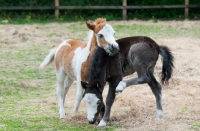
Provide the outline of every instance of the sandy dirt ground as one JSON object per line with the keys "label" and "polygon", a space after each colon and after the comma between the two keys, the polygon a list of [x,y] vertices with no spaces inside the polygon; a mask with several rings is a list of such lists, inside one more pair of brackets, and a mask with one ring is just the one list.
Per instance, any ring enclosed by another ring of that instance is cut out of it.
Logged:
{"label": "sandy dirt ground", "polygon": [[[173,52],[175,59],[175,67],[173,77],[167,86],[163,86],[162,94],[164,117],[160,120],[154,120],[156,113],[156,109],[155,98],[147,84],[132,86],[127,88],[121,93],[116,96],[116,99],[112,108],[111,120],[108,124],[108,126],[116,126],[120,128],[117,130],[123,131],[127,130],[136,131],[177,131],[200,130],[200,127],[196,128],[194,124],[200,124],[200,53],[200,37],[195,38],[185,37],[180,37],[178,38],[162,38],[156,39],[156,42],[163,45],[167,45]],[[25,45],[30,44],[50,43],[53,47],[55,43],[59,43],[69,36],[59,25],[55,23],[50,25],[49,24],[41,26],[35,25],[0,25],[1,28],[0,33],[6,32],[13,36],[10,38],[2,35],[1,40],[6,43],[1,44],[1,48],[9,49],[10,48],[24,48]],[[86,111],[85,104],[82,102],[80,106],[79,113],[75,116],[72,117],[70,114],[74,105],[76,89],[72,87],[67,95],[65,106],[68,118],[63,120],[64,122],[82,125],[89,124],[86,120]],[[172,21],[167,22],[158,22],[158,24],[168,25],[179,28],[181,27],[188,28],[192,26],[200,27],[200,22],[198,21],[193,22],[191,21],[178,22]],[[139,24],[150,25],[155,23],[150,22],[134,21],[124,21],[120,22],[112,21],[111,24]],[[155,73],[158,80],[159,80],[162,65],[160,59],[159,59],[156,66]],[[46,38],[47,28],[47,27],[52,26],[51,33],[56,32],[58,33],[50,38]],[[58,103],[56,97],[51,97],[47,100]],[[105,101],[108,88],[106,85],[103,95]],[[75,82],[72,86],[76,86]],[[45,29],[46,31],[40,31]],[[133,78],[134,76],[128,76]],[[51,92],[55,93],[55,90]],[[129,78],[127,77],[123,79]]]}

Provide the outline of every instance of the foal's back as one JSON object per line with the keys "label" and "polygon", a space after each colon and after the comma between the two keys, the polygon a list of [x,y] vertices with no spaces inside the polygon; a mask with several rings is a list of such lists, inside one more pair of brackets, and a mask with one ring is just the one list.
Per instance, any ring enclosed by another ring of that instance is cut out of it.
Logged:
{"label": "foal's back", "polygon": [[65,41],[61,44],[58,46],[56,53],[57,52],[55,56],[55,63],[57,72],[62,66],[62,69],[72,78],[76,79],[75,76],[74,70],[72,65],[76,65],[78,61],[77,57],[78,58],[80,54],[80,51],[87,46],[86,45],[86,44],[77,40],[68,40],[66,41]]}
{"label": "foal's back", "polygon": [[148,37],[144,36],[136,36],[132,37],[129,37],[116,40],[119,45],[120,49],[120,55],[122,67],[123,76],[125,76],[129,75],[133,73],[137,70],[142,67],[147,68],[153,65],[155,65],[158,58],[159,52],[159,46],[155,41]]}

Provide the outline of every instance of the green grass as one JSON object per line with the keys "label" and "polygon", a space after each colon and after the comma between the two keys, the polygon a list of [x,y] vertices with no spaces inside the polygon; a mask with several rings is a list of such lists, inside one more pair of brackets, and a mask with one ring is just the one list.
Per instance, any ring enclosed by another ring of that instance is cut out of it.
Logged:
{"label": "green grass", "polygon": [[121,36],[125,34],[127,36],[149,36],[155,38],[153,39],[162,38],[176,38],[185,36],[188,37],[196,37],[200,36],[200,33],[198,28],[190,28],[186,30],[184,30],[170,26],[166,26],[160,25],[155,23],[154,25],[121,25],[117,25],[113,26],[116,32],[116,37]]}
{"label": "green grass", "polygon": [[196,123],[192,125],[191,128],[191,129],[195,131],[199,131],[200,129],[200,123]]}
{"label": "green grass", "polygon": [[[33,117],[29,117],[29,118],[25,120],[21,119],[9,119],[2,122],[0,126],[2,126],[2,130],[15,130],[19,131],[30,130],[46,130],[50,131],[55,130],[75,131],[80,131],[87,130],[89,131],[98,130],[98,129],[92,126],[82,126],[70,125],[63,122],[60,122],[60,120],[56,118],[48,117],[39,117],[35,118]],[[107,130],[109,130],[108,128]]]}

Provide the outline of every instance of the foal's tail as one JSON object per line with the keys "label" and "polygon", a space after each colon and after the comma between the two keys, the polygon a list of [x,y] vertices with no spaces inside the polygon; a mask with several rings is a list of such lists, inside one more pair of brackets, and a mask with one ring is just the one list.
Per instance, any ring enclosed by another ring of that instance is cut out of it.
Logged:
{"label": "foal's tail", "polygon": [[159,53],[162,57],[162,65],[163,63],[162,69],[162,73],[161,80],[162,84],[168,84],[168,81],[172,76],[174,66],[173,61],[174,63],[174,57],[171,52],[169,48],[165,46],[160,46]]}
{"label": "foal's tail", "polygon": [[54,57],[56,52],[56,48],[53,48],[52,51],[51,49],[49,53],[44,60],[40,65],[39,67],[42,71],[46,69],[54,60]]}

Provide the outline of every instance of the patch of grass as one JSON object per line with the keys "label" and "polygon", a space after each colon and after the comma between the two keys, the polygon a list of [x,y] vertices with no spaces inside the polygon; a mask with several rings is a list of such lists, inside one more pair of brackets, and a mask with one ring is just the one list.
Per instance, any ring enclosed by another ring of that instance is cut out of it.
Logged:
{"label": "patch of grass", "polygon": [[106,127],[100,128],[96,128],[96,127],[91,125],[79,126],[75,125],[67,124],[56,118],[48,117],[44,117],[36,118],[32,117],[31,119],[30,117],[27,119],[16,119],[2,120],[1,123],[0,130],[50,130],[58,130],[75,131],[81,131],[85,130],[90,131],[94,131],[103,130],[108,131],[112,131],[117,128],[116,127],[112,127],[110,128]]}
{"label": "patch of grass", "polygon": [[[192,37],[198,35],[194,35],[195,32],[199,34],[195,28],[195,30],[189,29],[186,31],[187,30],[182,30],[171,26],[167,26],[159,25],[155,23],[155,25],[115,25],[113,26],[116,32],[116,37],[119,38],[122,36],[147,36],[152,37],[156,39],[161,38],[176,38],[182,36],[188,36],[188,35]],[[159,36],[158,34],[159,32]]]}
{"label": "patch of grass", "polygon": [[25,119],[15,119],[3,120],[2,119],[1,124],[3,124],[3,126],[4,127],[0,127],[0,129],[2,128],[2,130],[69,130],[81,131],[85,129],[88,130],[94,130],[96,129],[92,126],[85,126],[81,127],[74,125],[70,125],[63,122],[56,118],[48,117],[33,118],[35,117],[31,118]]}
{"label": "patch of grass", "polygon": [[183,113],[189,112],[189,111],[188,107],[183,107],[181,110],[182,114]]}
{"label": "patch of grass", "polygon": [[56,33],[51,33],[46,35],[48,36],[46,37],[51,37],[56,35]]}
{"label": "patch of grass", "polygon": [[200,129],[200,123],[196,123],[192,125],[191,128],[191,129],[195,131],[199,131]]}

